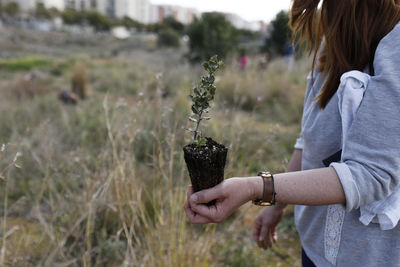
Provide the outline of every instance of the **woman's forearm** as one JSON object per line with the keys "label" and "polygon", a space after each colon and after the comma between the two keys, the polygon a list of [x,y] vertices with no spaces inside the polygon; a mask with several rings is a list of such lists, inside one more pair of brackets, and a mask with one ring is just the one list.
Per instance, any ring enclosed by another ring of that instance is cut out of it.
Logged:
{"label": "woman's forearm", "polygon": [[[285,172],[292,172],[299,171],[301,170],[302,160],[302,150],[298,149],[295,149],[287,166]],[[280,208],[284,209],[287,205],[287,204],[278,202],[276,205]]]}
{"label": "woman's forearm", "polygon": [[[335,170],[331,167],[302,171],[283,173],[274,175],[276,198],[276,202],[284,204],[313,205],[345,204],[346,201],[344,192],[338,176]],[[254,189],[255,199],[262,198],[263,194],[263,181],[258,177],[251,177],[250,180]],[[269,194],[273,191],[269,182],[265,193]]]}

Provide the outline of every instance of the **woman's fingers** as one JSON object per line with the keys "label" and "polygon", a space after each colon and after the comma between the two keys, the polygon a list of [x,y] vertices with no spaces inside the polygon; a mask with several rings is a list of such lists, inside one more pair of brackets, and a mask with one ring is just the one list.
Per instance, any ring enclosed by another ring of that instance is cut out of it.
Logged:
{"label": "woman's fingers", "polygon": [[219,209],[218,208],[218,204],[210,206],[205,205],[203,204],[199,204],[191,202],[191,204],[190,202],[191,208],[195,213],[207,218],[209,218],[211,222],[217,223],[222,222],[225,217],[225,214]]}
{"label": "woman's fingers", "polygon": [[256,220],[254,227],[253,234],[253,238],[259,247],[265,249],[272,247],[273,243],[277,242],[277,234],[275,226],[271,228],[271,227],[261,223],[258,223]]}
{"label": "woman's fingers", "polygon": [[213,200],[218,199],[222,197],[219,188],[221,187],[217,186],[210,189],[203,190],[195,193],[191,195],[190,200],[193,203],[200,204],[204,204],[208,203]]}
{"label": "woman's fingers", "polygon": [[253,235],[253,237],[254,243],[255,241],[258,245],[260,233],[262,225],[260,219],[258,218],[256,218],[255,222],[254,220]]}
{"label": "woman's fingers", "polygon": [[271,243],[269,236],[269,227],[264,224],[265,225],[262,225],[258,241],[258,245],[263,248],[265,249],[269,247],[270,247]]}
{"label": "woman's fingers", "polygon": [[184,208],[185,212],[191,223],[196,224],[205,224],[213,222],[209,219],[200,215],[195,213],[190,207],[188,202],[186,202],[184,206]]}
{"label": "woman's fingers", "polygon": [[273,243],[277,242],[278,238],[277,227],[274,227],[272,230],[271,234]]}
{"label": "woman's fingers", "polygon": [[205,224],[213,222],[209,219],[196,213],[192,208],[189,200],[191,196],[193,193],[193,187],[189,185],[187,195],[187,200],[185,204],[184,203],[184,208],[185,212],[191,223],[196,224]]}

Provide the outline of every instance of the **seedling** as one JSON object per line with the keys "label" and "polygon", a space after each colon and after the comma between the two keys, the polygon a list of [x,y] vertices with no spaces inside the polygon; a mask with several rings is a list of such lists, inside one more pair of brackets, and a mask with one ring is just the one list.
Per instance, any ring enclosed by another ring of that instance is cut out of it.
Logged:
{"label": "seedling", "polygon": [[201,80],[199,84],[193,88],[192,93],[188,96],[191,98],[192,102],[191,110],[193,114],[188,118],[191,122],[195,123],[195,127],[193,129],[189,129],[189,131],[193,132],[193,142],[199,146],[204,146],[207,142],[206,138],[202,138],[199,129],[201,121],[206,120],[210,120],[209,115],[208,117],[204,116],[204,115],[209,113],[210,103],[214,98],[216,90],[216,86],[214,85],[215,79],[215,73],[223,66],[223,62],[219,60],[217,56],[212,56],[210,60],[203,63],[203,67],[206,71],[207,75],[201,77]]}
{"label": "seedling", "polygon": [[[214,73],[222,67],[223,62],[218,60],[217,56],[213,56],[210,60],[202,64],[207,73],[207,75],[201,77],[200,83],[193,88],[192,92],[189,96],[192,101],[191,109],[192,113],[189,118],[190,122],[194,123],[194,128],[188,130],[193,132],[193,143],[187,145],[183,148],[185,161],[187,165],[193,188],[195,192],[212,187],[223,181],[224,175],[224,170],[228,149],[223,145],[216,142],[211,138],[201,136],[200,125],[203,120],[210,120],[210,116],[204,116],[209,113],[210,103],[214,98],[216,90]],[[211,201],[208,205],[213,205],[216,201]]]}

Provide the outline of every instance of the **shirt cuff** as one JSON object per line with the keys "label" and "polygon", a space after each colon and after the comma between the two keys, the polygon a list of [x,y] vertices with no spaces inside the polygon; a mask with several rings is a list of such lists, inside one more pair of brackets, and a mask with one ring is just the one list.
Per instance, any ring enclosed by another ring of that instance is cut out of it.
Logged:
{"label": "shirt cuff", "polygon": [[295,149],[299,149],[302,150],[303,148],[303,140],[301,137],[297,139],[295,144],[294,147]]}
{"label": "shirt cuff", "polygon": [[359,190],[350,170],[346,163],[331,163],[330,166],[334,168],[339,178],[343,188],[345,194],[346,202],[346,211],[350,211],[354,209],[359,208],[360,204],[360,199],[361,199]]}

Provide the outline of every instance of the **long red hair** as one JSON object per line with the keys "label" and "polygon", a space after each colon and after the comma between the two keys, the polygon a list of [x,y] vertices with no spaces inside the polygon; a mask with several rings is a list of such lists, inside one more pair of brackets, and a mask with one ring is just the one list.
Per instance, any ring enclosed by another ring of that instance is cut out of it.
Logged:
{"label": "long red hair", "polygon": [[292,6],[290,13],[290,25],[295,36],[300,35],[301,39],[307,43],[308,50],[310,54],[314,53],[313,70],[314,70],[318,52],[318,63],[317,70],[327,75],[327,79],[317,99],[321,108],[325,108],[329,101],[338,89],[341,75],[346,72],[352,70],[363,70],[370,64],[372,64],[377,46],[381,39],[393,29],[396,24],[400,21],[400,0],[294,0]]}

